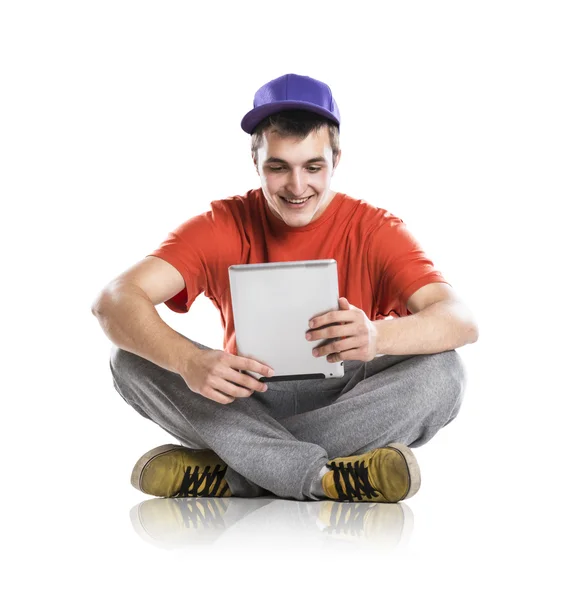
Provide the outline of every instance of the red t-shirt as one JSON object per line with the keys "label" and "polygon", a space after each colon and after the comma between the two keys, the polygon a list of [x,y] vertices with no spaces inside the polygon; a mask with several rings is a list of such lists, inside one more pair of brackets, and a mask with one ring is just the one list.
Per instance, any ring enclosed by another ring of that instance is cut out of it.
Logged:
{"label": "red t-shirt", "polygon": [[402,220],[383,209],[338,192],[319,218],[303,227],[291,227],[274,215],[267,206],[262,190],[258,188],[244,194],[210,202],[211,210],[191,218],[169,233],[167,239],[149,256],[157,256],[174,266],[183,276],[186,288],[165,303],[172,311],[186,313],[198,295],[203,292],[219,310],[224,331],[224,351],[237,355],[228,270],[230,265],[324,259],[336,259],[338,268],[339,296],[347,298],[350,304],[362,309],[371,321],[411,314],[406,305],[408,298],[421,287],[432,282],[448,283],[425,254]]}

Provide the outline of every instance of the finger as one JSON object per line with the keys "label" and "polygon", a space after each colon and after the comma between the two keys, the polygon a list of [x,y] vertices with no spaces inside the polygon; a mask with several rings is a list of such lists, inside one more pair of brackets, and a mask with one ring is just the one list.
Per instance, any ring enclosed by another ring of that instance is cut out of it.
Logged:
{"label": "finger", "polygon": [[337,351],[330,354],[326,357],[328,362],[339,362],[347,360],[362,360],[361,357],[364,356],[363,350],[364,350],[363,346],[355,344],[355,347],[351,347],[344,350]]}
{"label": "finger", "polygon": [[269,366],[263,364],[255,360],[250,358],[233,355],[234,359],[228,364],[231,368],[237,371],[250,371],[266,377],[272,377],[274,373],[273,369]]}
{"label": "finger", "polygon": [[254,377],[241,372],[233,370],[224,377],[225,380],[252,391],[256,391],[263,392],[267,390],[267,386],[265,382],[260,381]]}
{"label": "finger", "polygon": [[227,395],[220,393],[222,392],[215,391],[214,393],[210,395],[212,399],[213,399],[219,403],[224,404],[229,404],[235,401],[236,398],[227,396]]}
{"label": "finger", "polygon": [[318,357],[325,356],[339,352],[356,349],[357,347],[361,348],[361,338],[354,336],[349,336],[335,342],[327,344],[323,346],[315,348],[313,351],[313,355]]}
{"label": "finger", "polygon": [[210,387],[204,390],[205,396],[214,401],[221,404],[228,404],[234,402],[235,398],[224,394],[215,389]]}
{"label": "finger", "polygon": [[253,391],[263,392],[267,390],[267,383],[260,381],[253,377],[243,373],[237,373],[237,377],[231,377],[230,379],[239,385],[249,389]]}
{"label": "finger", "polygon": [[327,361],[330,363],[338,362],[342,362],[346,360],[353,360],[357,359],[360,354],[360,348],[354,348],[346,351],[338,352],[327,356]]}
{"label": "finger", "polygon": [[326,314],[319,317],[314,317],[309,324],[312,329],[335,322],[339,322],[350,323],[357,319],[361,311],[345,310],[335,311]]}
{"label": "finger", "polygon": [[306,334],[310,336],[305,339],[313,340],[333,338],[343,338],[356,335],[358,332],[358,328],[357,323],[349,323],[337,325],[333,325],[319,330],[311,330]]}
{"label": "finger", "polygon": [[261,375],[269,377],[273,376],[274,372],[272,368],[259,362],[249,358],[245,358],[243,364],[245,365],[240,369],[246,370],[257,373]]}
{"label": "finger", "polygon": [[[230,379],[231,380],[218,378],[217,381],[212,384],[217,391],[232,397],[249,397],[255,390],[264,391],[265,387],[264,383],[260,382],[255,379],[248,376],[243,376],[246,382],[242,385],[239,383],[233,383],[233,380],[240,379],[231,374]],[[248,383],[249,380],[253,380],[251,384]]]}

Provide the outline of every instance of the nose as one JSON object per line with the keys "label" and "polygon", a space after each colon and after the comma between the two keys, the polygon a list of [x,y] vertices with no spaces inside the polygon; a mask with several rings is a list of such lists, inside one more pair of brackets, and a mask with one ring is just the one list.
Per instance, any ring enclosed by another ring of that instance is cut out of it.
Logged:
{"label": "nose", "polygon": [[288,192],[291,195],[299,198],[303,195],[307,188],[306,182],[302,170],[293,169],[290,171],[290,175],[287,186]]}

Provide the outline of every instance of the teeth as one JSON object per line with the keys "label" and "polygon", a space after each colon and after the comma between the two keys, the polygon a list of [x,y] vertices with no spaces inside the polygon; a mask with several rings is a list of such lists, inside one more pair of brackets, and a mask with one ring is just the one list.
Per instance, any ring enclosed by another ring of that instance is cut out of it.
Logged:
{"label": "teeth", "polygon": [[287,202],[295,204],[300,204],[306,201],[310,198],[308,197],[305,198],[300,200],[295,201],[293,200],[285,199]]}

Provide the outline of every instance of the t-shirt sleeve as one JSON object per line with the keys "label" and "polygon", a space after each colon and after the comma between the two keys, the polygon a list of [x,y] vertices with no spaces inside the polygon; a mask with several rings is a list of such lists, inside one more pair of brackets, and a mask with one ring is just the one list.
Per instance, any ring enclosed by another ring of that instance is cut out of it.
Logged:
{"label": "t-shirt sleeve", "polygon": [[210,211],[191,218],[169,233],[160,246],[148,255],[159,257],[174,266],[181,274],[184,280],[185,288],[164,303],[174,312],[187,313],[195,300],[203,291],[207,296],[211,295],[209,283],[210,276],[207,260],[218,242],[216,238]]}
{"label": "t-shirt sleeve", "polygon": [[368,265],[376,299],[376,319],[381,319],[395,313],[401,317],[411,314],[407,307],[407,302],[411,295],[425,285],[435,282],[449,283],[426,255],[420,244],[408,230],[403,220],[386,212],[385,223],[373,233],[368,251]]}
{"label": "t-shirt sleeve", "polygon": [[188,312],[195,299],[204,291],[204,270],[199,255],[190,252],[189,245],[175,232],[170,232],[161,245],[147,256],[155,256],[164,260],[176,268],[183,277],[185,285],[183,290],[165,302],[168,307],[175,312],[182,313]]}

